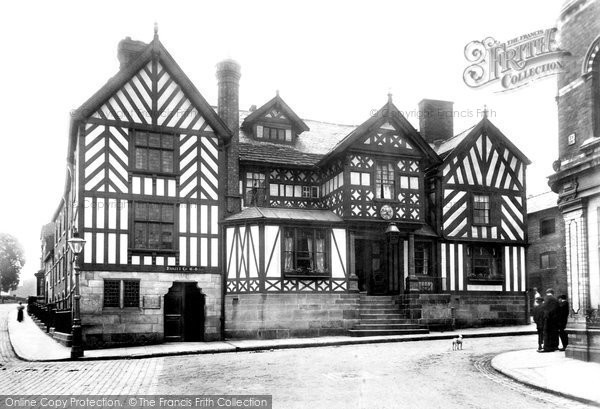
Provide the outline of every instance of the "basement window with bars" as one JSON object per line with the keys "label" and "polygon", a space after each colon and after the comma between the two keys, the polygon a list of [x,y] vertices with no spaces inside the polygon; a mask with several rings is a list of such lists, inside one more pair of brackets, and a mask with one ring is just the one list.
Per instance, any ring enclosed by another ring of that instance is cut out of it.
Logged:
{"label": "basement window with bars", "polygon": [[283,244],[283,268],[285,276],[328,276],[328,255],[327,230],[323,229],[289,228],[284,229]]}
{"label": "basement window with bars", "polygon": [[174,159],[175,153],[174,140],[174,136],[170,134],[162,134],[149,132],[135,131],[135,170],[142,171],[160,173],[174,173]]}
{"label": "basement window with bars", "polygon": [[103,308],[139,308],[140,304],[140,280],[117,280],[107,279],[104,280],[103,303]]}
{"label": "basement window with bars", "polygon": [[174,204],[169,204],[135,202],[134,206],[134,249],[155,251],[160,250],[174,250],[173,240],[174,232]]}
{"label": "basement window with bars", "polygon": [[490,224],[490,196],[486,195],[473,195],[473,224],[480,225],[486,225]]}

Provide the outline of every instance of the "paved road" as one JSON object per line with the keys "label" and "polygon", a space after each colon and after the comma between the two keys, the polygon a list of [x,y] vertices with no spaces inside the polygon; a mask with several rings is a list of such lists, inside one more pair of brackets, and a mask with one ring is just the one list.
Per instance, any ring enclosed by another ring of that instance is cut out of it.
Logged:
{"label": "paved road", "polygon": [[535,336],[508,337],[465,340],[464,350],[452,352],[448,340],[268,351],[257,353],[233,353],[112,361],[29,363],[17,360],[8,344],[6,318],[8,307],[0,305],[0,394],[195,394],[273,394],[274,408],[458,408],[582,408],[587,406],[517,384],[498,374],[489,365],[489,361],[495,354],[505,351],[530,347],[535,343]]}

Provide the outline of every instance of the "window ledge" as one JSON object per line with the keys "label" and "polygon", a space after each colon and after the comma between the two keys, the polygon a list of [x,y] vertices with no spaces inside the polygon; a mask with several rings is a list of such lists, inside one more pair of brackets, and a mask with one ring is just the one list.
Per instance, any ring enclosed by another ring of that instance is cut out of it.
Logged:
{"label": "window ledge", "polygon": [[497,284],[501,284],[504,283],[504,278],[492,279],[482,279],[472,278],[468,278],[468,282],[470,283],[487,284],[493,285]]}

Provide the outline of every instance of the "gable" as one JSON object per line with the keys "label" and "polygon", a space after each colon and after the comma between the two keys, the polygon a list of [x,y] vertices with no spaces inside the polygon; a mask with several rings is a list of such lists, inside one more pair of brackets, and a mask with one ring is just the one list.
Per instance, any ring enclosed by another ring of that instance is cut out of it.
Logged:
{"label": "gable", "polygon": [[386,122],[375,131],[362,140],[362,145],[368,145],[362,148],[382,148],[387,151],[400,150],[415,152],[415,148],[408,138],[399,132],[390,124]]}
{"label": "gable", "polygon": [[269,101],[246,117],[241,126],[244,129],[252,129],[253,125],[260,122],[283,123],[294,128],[295,132],[299,134],[310,130],[306,124],[285,102],[278,94]]}
{"label": "gable", "polygon": [[519,191],[524,191],[525,169],[525,162],[498,140],[486,132],[480,132],[478,136],[469,143],[462,147],[458,153],[448,157],[443,169],[443,179],[445,183],[462,185],[483,186],[492,188]]}
{"label": "gable", "polygon": [[211,127],[184,91],[182,87],[159,61],[150,61],[139,70],[98,109],[91,116],[98,119],[146,125],[154,125],[198,131],[212,131]]}
{"label": "gable", "polygon": [[[100,89],[74,112],[71,122],[72,129],[77,129],[76,125],[88,121],[102,121],[118,126],[130,126],[130,124],[138,124],[144,126],[162,126],[190,132],[213,131],[219,137],[230,139],[232,132],[203,97],[160,42],[156,33],[154,40],[131,62],[124,67]],[[73,143],[71,138],[70,147]]]}

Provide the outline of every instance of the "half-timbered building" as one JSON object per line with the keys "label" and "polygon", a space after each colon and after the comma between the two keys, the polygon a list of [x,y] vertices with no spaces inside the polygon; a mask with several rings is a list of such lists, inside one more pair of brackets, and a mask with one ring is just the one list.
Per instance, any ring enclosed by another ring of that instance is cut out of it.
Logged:
{"label": "half-timbered building", "polygon": [[357,127],[303,119],[278,95],[258,108],[239,110],[240,66],[230,59],[217,64],[219,107],[210,106],[155,36],[150,45],[126,39],[119,44],[120,71],[73,114],[70,131],[67,181],[61,205],[53,221],[62,234],[56,237],[54,259],[64,257],[65,293],[55,293],[56,283],[51,280],[52,299],[68,308],[73,287],[71,258],[65,240],[77,233],[87,240],[81,263],[81,315],[85,347],[177,340],[211,340],[223,337],[264,338],[340,334],[362,335],[428,331],[432,327],[514,324],[525,321],[525,170],[529,160],[485,117],[469,131],[453,135],[452,102],[422,100],[419,131],[399,112],[390,95],[382,108]]}
{"label": "half-timbered building", "polygon": [[243,197],[242,211],[225,219],[225,272],[227,276],[226,335],[234,337],[280,337],[350,333],[355,335],[386,334],[441,326],[519,323],[526,319],[525,304],[525,170],[529,160],[485,117],[470,129],[454,137],[452,130],[452,103],[424,99],[421,107],[421,134],[402,115],[390,100],[374,115],[358,127],[303,121],[278,95],[261,107],[240,116],[240,192]]}

